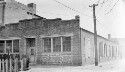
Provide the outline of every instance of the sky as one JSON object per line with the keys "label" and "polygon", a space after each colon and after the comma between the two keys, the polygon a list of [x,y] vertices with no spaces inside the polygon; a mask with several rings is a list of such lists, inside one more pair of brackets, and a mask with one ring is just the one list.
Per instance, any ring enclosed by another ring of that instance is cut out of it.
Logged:
{"label": "sky", "polygon": [[[84,29],[88,30],[92,32],[94,32],[93,14],[93,11],[91,7],[88,6],[90,5],[99,3],[98,4],[98,6],[96,6],[96,10],[97,26],[97,34],[107,38],[109,33],[110,35],[111,33],[111,37],[120,38],[125,38],[125,19],[125,4],[124,0],[16,0],[17,1],[23,3],[23,4],[34,3],[37,5],[37,10],[36,14],[48,19],[61,18],[64,20],[74,19],[76,15],[79,15],[80,17],[80,26]],[[59,2],[63,4],[67,6],[67,7],[64,6],[58,3]],[[103,1],[106,1],[106,3],[103,3]],[[59,1],[57,2],[55,1]],[[69,7],[71,8],[68,8]]]}

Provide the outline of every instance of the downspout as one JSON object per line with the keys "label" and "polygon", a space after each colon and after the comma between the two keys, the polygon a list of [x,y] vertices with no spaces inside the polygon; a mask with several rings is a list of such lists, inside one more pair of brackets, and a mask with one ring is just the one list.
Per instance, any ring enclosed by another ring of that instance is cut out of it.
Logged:
{"label": "downspout", "polygon": [[2,13],[2,26],[4,26],[5,16],[5,6],[6,2],[3,2],[3,6]]}
{"label": "downspout", "polygon": [[81,62],[81,66],[82,64],[82,50],[81,46],[82,48],[81,43],[81,28],[79,28],[80,30],[80,48],[81,52],[80,50],[81,54],[80,52]]}

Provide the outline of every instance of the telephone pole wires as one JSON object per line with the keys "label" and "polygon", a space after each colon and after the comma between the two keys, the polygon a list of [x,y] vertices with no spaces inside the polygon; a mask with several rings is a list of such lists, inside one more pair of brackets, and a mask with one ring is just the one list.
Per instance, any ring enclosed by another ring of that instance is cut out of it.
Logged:
{"label": "telephone pole wires", "polygon": [[88,7],[92,7],[93,9],[93,15],[94,27],[94,40],[95,52],[95,66],[98,66],[98,54],[97,41],[97,37],[96,24],[96,18],[95,11],[95,7],[99,5],[98,4],[94,4]]}

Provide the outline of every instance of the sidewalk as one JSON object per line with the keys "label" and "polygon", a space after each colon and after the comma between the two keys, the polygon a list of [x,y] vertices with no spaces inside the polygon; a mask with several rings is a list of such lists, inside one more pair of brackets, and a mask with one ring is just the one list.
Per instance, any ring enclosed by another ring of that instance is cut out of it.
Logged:
{"label": "sidewalk", "polygon": [[122,60],[114,61],[112,61],[98,64],[100,65],[98,66],[91,65],[81,66],[35,66],[30,69],[31,70],[25,71],[20,71],[23,72],[125,72],[125,59]]}

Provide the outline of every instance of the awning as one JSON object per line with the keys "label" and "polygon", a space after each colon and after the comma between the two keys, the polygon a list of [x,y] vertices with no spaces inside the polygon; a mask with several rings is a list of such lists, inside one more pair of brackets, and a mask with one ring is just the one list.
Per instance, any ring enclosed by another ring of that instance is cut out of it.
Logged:
{"label": "awning", "polygon": [[13,40],[22,39],[19,37],[9,37],[1,35],[0,36],[0,40]]}

